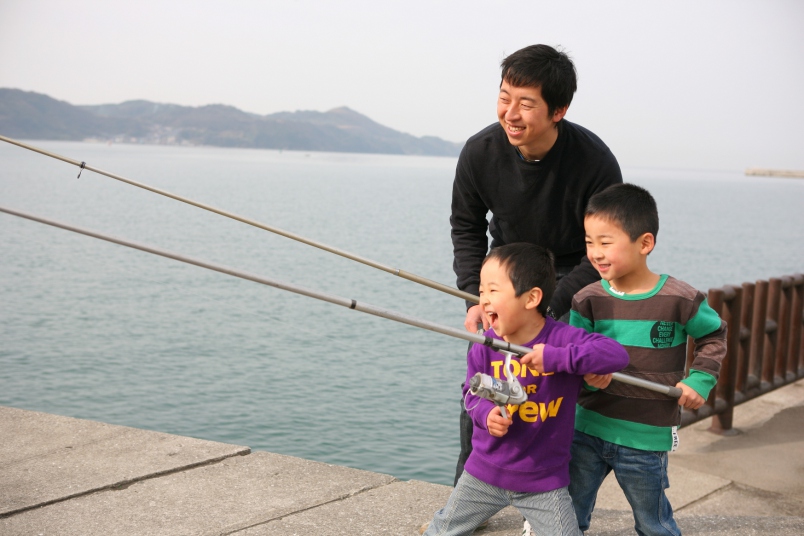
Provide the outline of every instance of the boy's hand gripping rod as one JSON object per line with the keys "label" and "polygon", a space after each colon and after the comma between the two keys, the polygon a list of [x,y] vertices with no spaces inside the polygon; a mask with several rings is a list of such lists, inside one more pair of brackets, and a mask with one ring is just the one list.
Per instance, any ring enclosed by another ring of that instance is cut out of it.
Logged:
{"label": "boy's hand gripping rod", "polygon": [[[491,347],[498,351],[503,351],[522,356],[531,352],[532,348],[516,345],[494,338],[440,325],[370,305],[359,303],[355,300],[318,292],[294,285],[272,280],[224,266],[188,257],[150,246],[129,241],[36,216],[0,206],[0,211],[9,214],[121,245],[237,277],[317,299],[402,323]],[[681,389],[664,385],[614,372],[613,377],[618,381],[641,387],[677,398],[681,395]]]}

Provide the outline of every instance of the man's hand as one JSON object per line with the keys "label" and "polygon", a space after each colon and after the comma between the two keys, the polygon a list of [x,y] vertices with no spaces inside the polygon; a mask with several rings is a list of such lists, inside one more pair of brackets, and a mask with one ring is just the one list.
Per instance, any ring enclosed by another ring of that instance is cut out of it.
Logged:
{"label": "man's hand", "polygon": [[466,330],[472,333],[476,333],[478,329],[478,324],[482,323],[484,331],[488,329],[490,325],[489,321],[484,313],[483,308],[479,305],[474,305],[467,310],[467,312],[464,324]]}
{"label": "man's hand", "polygon": [[705,399],[698,394],[695,390],[682,382],[680,382],[675,385],[682,390],[682,394],[678,400],[678,404],[684,408],[693,410],[698,409],[705,403]]}
{"label": "man's hand", "polygon": [[499,406],[495,406],[489,414],[486,423],[488,432],[495,437],[502,437],[508,432],[508,428],[512,425],[513,421],[510,419],[506,419],[502,417],[501,411]]}
{"label": "man's hand", "polygon": [[612,380],[612,374],[607,374],[601,375],[590,373],[583,376],[583,378],[585,383],[592,387],[599,389],[605,389],[609,385]]}
{"label": "man's hand", "polygon": [[533,347],[533,351],[519,358],[520,364],[526,366],[533,372],[544,373],[543,356],[544,344],[538,344]]}

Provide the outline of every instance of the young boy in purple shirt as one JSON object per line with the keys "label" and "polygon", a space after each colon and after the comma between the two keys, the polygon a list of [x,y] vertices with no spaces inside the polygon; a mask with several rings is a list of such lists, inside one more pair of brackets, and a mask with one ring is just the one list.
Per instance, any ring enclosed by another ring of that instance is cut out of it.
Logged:
{"label": "young boy in purple shirt", "polygon": [[466,408],[474,423],[473,449],[446,506],[437,512],[425,532],[426,536],[471,534],[477,526],[510,504],[518,508],[535,532],[541,536],[580,534],[568,490],[570,451],[574,426],[575,405],[585,373],[606,374],[620,370],[628,364],[628,355],[622,346],[609,338],[561,323],[544,315],[556,286],[552,254],[545,248],[531,244],[515,243],[493,249],[483,262],[480,277],[480,303],[492,327],[484,335],[533,348],[533,352],[512,361],[512,370],[527,395],[527,400],[519,405],[507,405],[505,418],[495,403],[470,393],[470,379],[479,372],[504,381],[503,355],[483,345],[475,344],[468,354],[467,379],[464,390]]}

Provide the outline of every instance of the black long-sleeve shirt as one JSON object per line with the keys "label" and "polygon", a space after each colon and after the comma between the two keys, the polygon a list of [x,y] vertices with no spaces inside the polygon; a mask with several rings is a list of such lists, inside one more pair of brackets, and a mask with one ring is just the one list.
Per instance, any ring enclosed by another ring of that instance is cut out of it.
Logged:
{"label": "black long-sleeve shirt", "polygon": [[[623,180],[616,158],[598,136],[580,126],[563,120],[558,123],[558,138],[546,156],[538,162],[526,162],[509,142],[499,122],[491,125],[469,139],[459,156],[453,188],[451,223],[455,270],[458,289],[478,295],[480,266],[489,249],[487,228],[492,238],[491,247],[517,242],[529,242],[548,248],[555,254],[557,272],[569,274],[560,279],[550,305],[557,318],[569,311],[573,295],[582,288],[600,278],[585,256],[584,212],[590,196]],[[491,220],[487,221],[487,212],[493,213]]]}

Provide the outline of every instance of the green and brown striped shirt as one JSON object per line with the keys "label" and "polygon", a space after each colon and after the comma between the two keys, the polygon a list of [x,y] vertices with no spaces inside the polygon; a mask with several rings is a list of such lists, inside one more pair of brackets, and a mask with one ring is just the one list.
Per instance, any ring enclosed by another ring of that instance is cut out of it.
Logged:
{"label": "green and brown striped shirt", "polygon": [[[705,399],[716,382],[726,350],[726,325],[707,303],[704,295],[689,285],[667,275],[662,275],[655,288],[644,294],[620,294],[604,280],[592,284],[579,291],[573,299],[570,324],[615,339],[623,345],[629,353],[630,363],[622,372],[629,375],[672,386],[682,380]],[[673,442],[672,428],[680,423],[681,409],[676,400],[642,388],[613,381],[606,389],[585,388],[580,395],[576,411],[576,429],[613,443],[643,450],[658,451],[670,450]],[[685,377],[687,335],[694,339],[694,357],[689,376]]]}

